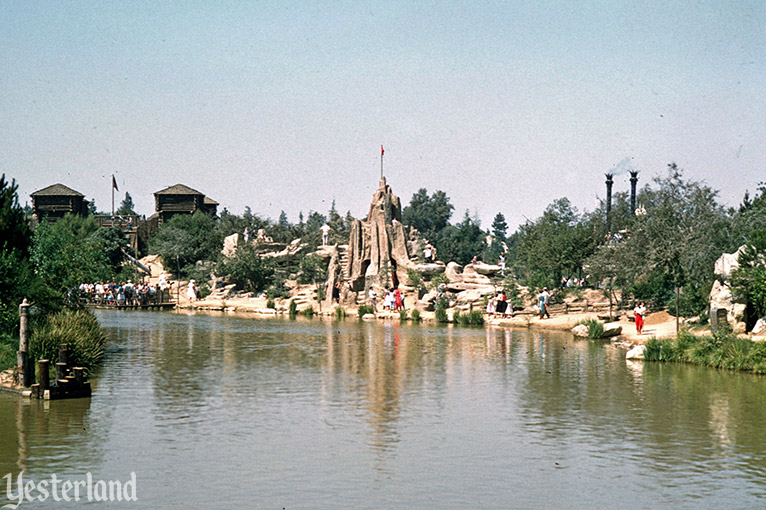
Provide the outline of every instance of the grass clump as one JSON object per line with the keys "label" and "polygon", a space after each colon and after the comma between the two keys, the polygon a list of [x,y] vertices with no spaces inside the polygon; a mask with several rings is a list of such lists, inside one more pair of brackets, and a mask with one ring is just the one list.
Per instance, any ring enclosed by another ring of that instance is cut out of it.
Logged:
{"label": "grass clump", "polygon": [[716,368],[749,372],[760,374],[766,373],[766,344],[754,342],[748,339],[738,338],[730,333],[717,334],[710,336],[700,336],[692,334],[687,330],[682,330],[675,339],[652,339],[647,342],[643,358],[647,361],[656,361],[688,363]]}
{"label": "grass clump", "polygon": [[272,299],[268,299],[266,305],[267,308],[270,309],[274,309],[276,308],[275,303],[276,302]]}
{"label": "grass clump", "polygon": [[419,322],[421,319],[421,314],[419,310],[417,309],[413,309],[411,313],[411,317],[414,322]]}
{"label": "grass clump", "polygon": [[80,366],[90,369],[99,364],[103,358],[106,336],[95,317],[89,312],[85,310],[73,310],[65,309],[52,315],[40,326],[33,331],[30,340],[30,355],[34,360],[47,359],[53,362],[58,359],[59,345],[64,343],[68,345],[71,366]]}
{"label": "grass clump", "polygon": [[368,314],[374,314],[374,310],[372,306],[370,305],[360,305],[358,308],[358,315],[360,318],[365,315]]}
{"label": "grass clump", "polygon": [[588,329],[588,338],[593,339],[600,339],[605,337],[605,331],[603,323],[595,319],[587,319],[577,323],[577,325],[585,325]]}
{"label": "grass clump", "polygon": [[449,317],[446,310],[447,306],[446,300],[442,300],[438,302],[438,303],[435,309],[435,318],[438,323],[450,323]]}
{"label": "grass clump", "polygon": [[290,320],[291,319],[295,319],[297,314],[297,304],[294,300],[290,300],[288,311],[289,315]]}
{"label": "grass clump", "polygon": [[407,313],[406,309],[403,309],[399,311],[400,322],[401,321],[403,322],[407,320]]}
{"label": "grass clump", "polygon": [[453,322],[457,324],[468,325],[484,325],[484,318],[483,313],[479,310],[473,310],[467,313],[468,314],[463,314],[456,310],[453,315]]}
{"label": "grass clump", "polygon": [[313,307],[311,306],[309,306],[301,312],[305,317],[313,317],[315,313]]}
{"label": "grass clump", "polygon": [[337,306],[334,310],[334,315],[337,320],[341,320],[345,319],[347,315],[346,311],[343,307],[339,306]]}

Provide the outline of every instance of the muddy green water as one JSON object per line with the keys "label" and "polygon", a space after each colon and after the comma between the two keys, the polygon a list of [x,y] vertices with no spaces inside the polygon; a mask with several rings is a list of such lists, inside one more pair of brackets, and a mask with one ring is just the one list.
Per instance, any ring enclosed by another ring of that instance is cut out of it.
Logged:
{"label": "muddy green water", "polygon": [[[81,480],[89,471],[94,479],[127,480],[136,472],[138,501],[101,504],[107,508],[762,508],[766,508],[766,378],[687,366],[626,363],[623,348],[572,338],[572,334],[374,322],[317,320],[260,320],[219,315],[99,311],[98,316],[110,338],[105,364],[95,379],[92,399],[42,403],[0,394],[0,475],[24,471],[25,477],[38,481],[51,478]],[[67,508],[51,501],[24,504],[18,508]],[[0,480],[0,507],[7,502],[5,480]]]}

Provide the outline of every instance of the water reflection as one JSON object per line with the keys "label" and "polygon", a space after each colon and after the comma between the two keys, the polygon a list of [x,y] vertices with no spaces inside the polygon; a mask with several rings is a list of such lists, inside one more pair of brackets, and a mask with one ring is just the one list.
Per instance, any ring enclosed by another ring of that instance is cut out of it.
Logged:
{"label": "water reflection", "polygon": [[[124,474],[119,470],[138,471],[141,502],[197,505],[220,504],[221,483],[227,488],[227,503],[257,506],[380,508],[394,506],[507,507],[511,500],[521,507],[594,506],[643,507],[750,506],[764,495],[764,378],[684,366],[626,363],[623,348],[575,338],[570,334],[388,322],[309,320],[257,320],[214,314],[103,313],[98,316],[111,335],[106,363],[94,387],[93,400],[43,404],[0,397],[0,423],[3,436],[0,465],[6,472],[68,470]],[[635,499],[635,488],[644,489],[640,500]],[[224,482],[210,474],[225,473]]]}

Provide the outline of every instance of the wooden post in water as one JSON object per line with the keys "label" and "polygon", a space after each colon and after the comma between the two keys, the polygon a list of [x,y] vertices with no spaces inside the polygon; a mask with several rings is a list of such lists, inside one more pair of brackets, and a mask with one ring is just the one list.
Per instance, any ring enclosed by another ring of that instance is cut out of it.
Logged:
{"label": "wooden post in water", "polygon": [[49,372],[50,360],[39,360],[37,364],[38,368],[39,385],[43,391],[50,388]]}
{"label": "wooden post in water", "polygon": [[19,350],[17,354],[17,363],[19,372],[21,376],[21,381],[24,387],[30,387],[34,382],[34,367],[32,362],[30,362],[28,351],[29,339],[29,311],[30,305],[25,297],[19,307],[20,323],[19,346]]}

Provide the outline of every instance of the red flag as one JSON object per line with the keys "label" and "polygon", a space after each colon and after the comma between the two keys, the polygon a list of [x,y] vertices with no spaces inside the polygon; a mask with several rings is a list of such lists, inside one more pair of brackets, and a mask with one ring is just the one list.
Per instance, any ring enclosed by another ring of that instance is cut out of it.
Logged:
{"label": "red flag", "polygon": [[112,175],[112,187],[117,191],[119,191],[119,189],[116,182],[114,175]]}
{"label": "red flag", "polygon": [[385,155],[384,154],[384,149],[382,145],[381,146],[381,156]]}

